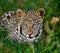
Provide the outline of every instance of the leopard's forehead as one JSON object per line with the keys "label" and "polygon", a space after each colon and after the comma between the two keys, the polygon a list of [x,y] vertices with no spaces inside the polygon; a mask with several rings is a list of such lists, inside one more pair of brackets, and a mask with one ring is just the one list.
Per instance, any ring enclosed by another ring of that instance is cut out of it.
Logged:
{"label": "leopard's forehead", "polygon": [[34,21],[38,19],[41,19],[36,15],[36,11],[32,10],[28,11],[26,11],[26,14],[23,18],[23,20],[28,21],[33,20]]}

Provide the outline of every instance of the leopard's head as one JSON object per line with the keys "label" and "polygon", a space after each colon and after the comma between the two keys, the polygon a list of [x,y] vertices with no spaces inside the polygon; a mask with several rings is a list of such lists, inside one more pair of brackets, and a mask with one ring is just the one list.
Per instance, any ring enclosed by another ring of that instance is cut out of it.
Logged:
{"label": "leopard's head", "polygon": [[42,36],[43,26],[43,20],[45,13],[45,9],[41,8],[41,9],[36,10],[38,11],[31,10],[27,11],[23,11],[20,13],[25,13],[25,15],[21,17],[22,19],[21,18],[20,29],[20,33],[22,37],[23,37],[28,41],[33,41],[40,37],[41,34]]}

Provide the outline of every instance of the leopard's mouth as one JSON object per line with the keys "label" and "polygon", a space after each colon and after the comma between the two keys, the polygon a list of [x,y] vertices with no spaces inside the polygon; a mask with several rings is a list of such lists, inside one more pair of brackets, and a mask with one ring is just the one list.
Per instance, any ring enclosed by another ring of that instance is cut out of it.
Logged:
{"label": "leopard's mouth", "polygon": [[38,37],[40,33],[38,30],[38,33],[35,35],[33,36],[31,35],[27,38],[33,39],[31,38]]}
{"label": "leopard's mouth", "polygon": [[32,39],[34,37],[30,36],[28,38]]}

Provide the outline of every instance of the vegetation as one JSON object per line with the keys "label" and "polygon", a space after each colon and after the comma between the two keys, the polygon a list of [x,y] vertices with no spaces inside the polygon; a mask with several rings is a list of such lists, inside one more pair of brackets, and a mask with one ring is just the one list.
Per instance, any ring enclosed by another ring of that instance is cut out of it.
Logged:
{"label": "vegetation", "polygon": [[[13,41],[9,39],[5,40],[4,39],[6,36],[7,35],[9,34],[7,33],[6,29],[3,29],[5,28],[0,26],[0,53],[60,53],[60,0],[0,0],[0,18],[5,12],[9,11],[14,10],[21,8],[19,9],[25,9],[36,10],[40,8],[45,8],[46,12],[44,19],[44,29],[42,37],[40,39],[39,38],[37,42],[34,42],[34,44],[27,44],[25,45],[21,43],[23,42],[18,43],[20,44],[14,45]],[[53,19],[53,23],[51,23],[52,21],[53,16],[54,18],[58,18],[59,19],[58,23],[55,19],[56,22],[55,23]],[[31,48],[32,47],[34,48]]]}

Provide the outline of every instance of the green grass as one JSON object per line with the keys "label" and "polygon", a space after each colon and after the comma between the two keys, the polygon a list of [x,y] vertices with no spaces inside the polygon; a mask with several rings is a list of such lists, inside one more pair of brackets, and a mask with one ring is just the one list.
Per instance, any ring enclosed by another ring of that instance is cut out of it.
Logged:
{"label": "green grass", "polygon": [[[44,19],[44,32],[41,38],[39,39],[37,39],[39,40],[32,45],[33,44],[25,44],[27,45],[22,44],[22,42],[16,45],[14,45],[13,41],[9,39],[10,40],[4,40],[6,41],[2,40],[7,36],[5,35],[8,35],[7,31],[2,27],[0,27],[0,46],[0,53],[33,53],[34,50],[34,53],[60,53],[60,23],[57,23],[55,26],[54,31],[53,29],[52,31],[52,26],[50,22],[53,16],[54,17],[60,17],[60,1],[58,0],[21,0],[21,2],[18,6],[19,0],[17,1],[18,0],[14,0],[11,4],[11,2],[8,1],[10,0],[0,0],[0,18],[5,12],[9,11],[14,10],[20,9],[18,8],[25,9],[36,10],[40,8],[45,8],[46,12]],[[47,31],[47,30],[51,30],[48,34]],[[49,24],[46,23],[49,22]],[[3,31],[1,31],[1,30],[5,30]],[[33,47],[33,48],[30,47],[34,46]],[[48,27],[47,29],[45,28]]]}

